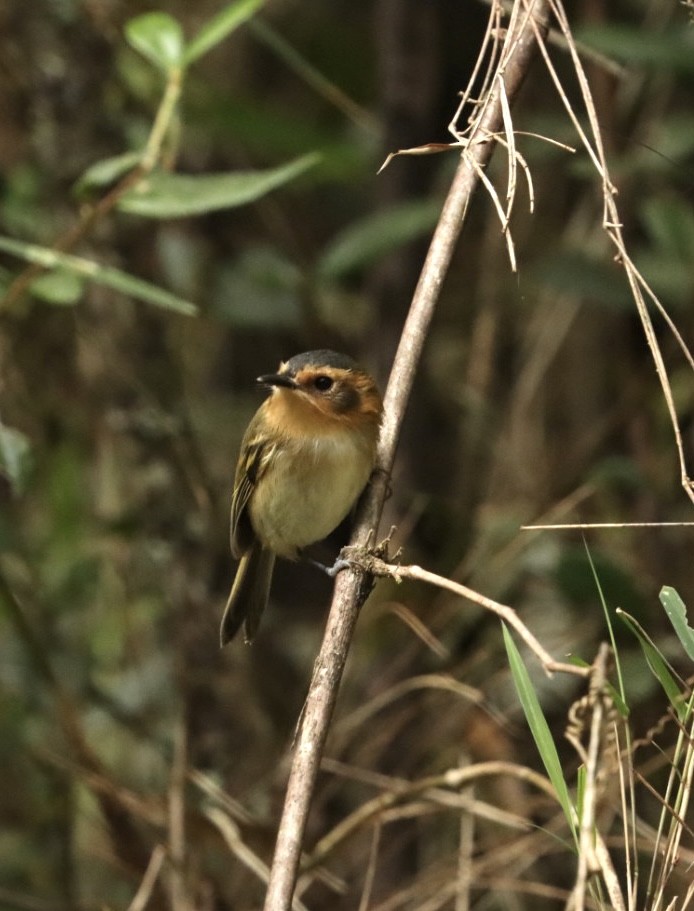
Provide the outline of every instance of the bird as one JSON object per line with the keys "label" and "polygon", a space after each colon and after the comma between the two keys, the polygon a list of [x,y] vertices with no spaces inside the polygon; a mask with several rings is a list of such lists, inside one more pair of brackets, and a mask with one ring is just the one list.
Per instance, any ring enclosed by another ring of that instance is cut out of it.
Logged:
{"label": "bird", "polygon": [[242,440],[235,476],[230,511],[230,542],[232,555],[240,561],[221,622],[220,643],[222,647],[232,640],[243,624],[246,643],[253,639],[269,597],[272,576],[276,557],[298,560],[304,548],[328,536],[349,513],[365,487],[375,467],[378,436],[383,410],[381,395],[372,376],[347,355],[324,349],[301,353],[280,364],[276,373],[261,375],[255,381],[270,391],[250,422]]}

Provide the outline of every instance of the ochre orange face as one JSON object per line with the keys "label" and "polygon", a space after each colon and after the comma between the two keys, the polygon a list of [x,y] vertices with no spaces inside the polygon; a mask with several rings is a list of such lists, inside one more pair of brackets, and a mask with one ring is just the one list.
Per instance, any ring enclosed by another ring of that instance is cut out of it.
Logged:
{"label": "ochre orange face", "polygon": [[382,409],[380,396],[371,377],[359,369],[345,369],[328,365],[308,365],[294,372],[289,371],[289,363],[282,363],[277,374],[258,379],[266,385],[273,387],[273,393],[266,403],[267,411],[286,428],[297,433],[306,432],[322,434],[336,430],[339,425],[346,427],[359,426],[377,427]]}

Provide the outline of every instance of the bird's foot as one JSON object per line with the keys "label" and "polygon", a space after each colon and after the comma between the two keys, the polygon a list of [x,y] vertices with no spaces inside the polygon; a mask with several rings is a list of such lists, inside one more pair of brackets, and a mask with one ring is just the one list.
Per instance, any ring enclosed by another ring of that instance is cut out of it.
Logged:
{"label": "bird's foot", "polygon": [[377,545],[372,545],[372,538],[370,534],[365,545],[356,545],[344,547],[332,566],[327,566],[319,561],[301,553],[301,557],[333,579],[342,571],[349,569],[376,576],[390,575],[398,581],[396,567],[401,555],[401,547],[393,555],[389,555],[389,546],[396,527],[392,527],[386,538]]}
{"label": "bird's foot", "polygon": [[312,558],[305,558],[311,564],[322,571],[331,578],[335,578],[338,573],[346,569],[353,568],[355,564],[354,561],[338,557],[332,566],[328,566]]}

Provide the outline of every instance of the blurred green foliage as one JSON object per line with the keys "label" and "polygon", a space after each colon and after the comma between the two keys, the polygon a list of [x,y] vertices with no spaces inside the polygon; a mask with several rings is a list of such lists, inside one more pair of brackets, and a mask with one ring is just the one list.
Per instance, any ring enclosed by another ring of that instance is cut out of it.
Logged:
{"label": "blurred green foliage", "polygon": [[[0,11],[0,108],[8,114],[0,143],[0,288],[9,294],[0,308],[0,644],[0,906],[51,910],[128,908],[156,844],[170,842],[168,813],[178,732],[185,731],[185,907],[254,908],[262,901],[263,885],[212,822],[221,808],[249,851],[269,862],[290,745],[321,633],[331,585],[305,565],[280,565],[266,622],[254,647],[217,650],[217,627],[232,575],[226,522],[234,464],[243,429],[260,400],[253,379],[293,353],[317,347],[344,349],[367,362],[384,385],[406,310],[458,153],[397,159],[376,176],[389,151],[450,139],[445,129],[474,64],[487,13],[481,4],[219,2],[170,0],[149,11],[131,0],[102,4],[39,0]],[[435,319],[407,418],[383,526],[395,523],[406,562],[419,562],[513,605],[553,654],[591,657],[606,632],[598,592],[578,533],[518,530],[536,522],[689,520],[665,407],[622,271],[601,231],[602,201],[588,157],[519,136],[535,185],[535,214],[517,209],[511,220],[520,272],[511,274],[495,211],[483,193],[476,198]],[[322,773],[307,847],[388,782],[419,778],[461,762],[500,758],[536,764],[535,748],[518,731],[519,714],[498,624],[444,593],[382,581],[363,613],[327,755],[343,764]],[[683,6],[648,13],[641,3],[571,8],[581,41],[624,66],[620,73],[587,63],[630,250],[686,340],[693,338],[692,27]],[[609,605],[633,615],[686,677],[688,663],[657,602],[662,584],[674,586],[680,604],[694,604],[689,528],[629,529],[587,532],[595,569]],[[414,908],[436,900],[456,877],[459,825],[440,811],[384,825],[371,906]],[[303,900],[312,909],[357,907],[371,842],[362,830],[330,856],[326,866],[342,885],[314,879]],[[577,144],[556,95],[537,64],[513,113],[518,128]],[[655,318],[690,457],[694,398],[689,367],[665,326]],[[524,656],[562,762],[568,754],[560,733],[576,684],[545,680]],[[641,734],[665,712],[661,695],[645,684],[640,647],[625,635],[622,658],[641,684],[636,722]],[[557,808],[502,782],[489,785],[483,799],[544,823]],[[516,835],[482,821],[479,836],[480,891],[492,891],[495,852]],[[167,863],[147,907],[171,907],[173,865]],[[465,701],[459,689],[407,683],[435,678],[477,688],[483,702]],[[536,842],[537,862],[517,875],[547,882],[546,842]],[[580,97],[563,50],[552,48],[574,104]],[[563,889],[573,870],[569,857],[551,863],[552,884]],[[488,172],[503,193],[507,166],[499,153]],[[517,905],[538,908],[542,901],[518,891]],[[322,550],[331,557],[341,542],[338,534]]]}

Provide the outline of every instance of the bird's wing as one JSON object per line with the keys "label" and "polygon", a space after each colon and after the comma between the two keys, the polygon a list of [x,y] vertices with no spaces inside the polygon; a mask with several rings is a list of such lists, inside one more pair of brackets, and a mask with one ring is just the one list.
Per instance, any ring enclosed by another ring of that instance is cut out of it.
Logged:
{"label": "bird's wing", "polygon": [[230,528],[230,536],[231,550],[234,557],[239,558],[246,552],[253,542],[254,535],[247,512],[249,502],[256,485],[264,473],[270,460],[272,447],[265,438],[247,434],[248,439],[244,439],[236,473],[231,505]]}

